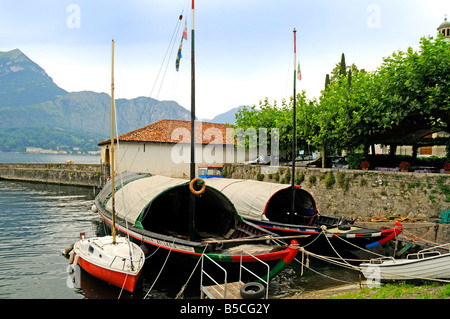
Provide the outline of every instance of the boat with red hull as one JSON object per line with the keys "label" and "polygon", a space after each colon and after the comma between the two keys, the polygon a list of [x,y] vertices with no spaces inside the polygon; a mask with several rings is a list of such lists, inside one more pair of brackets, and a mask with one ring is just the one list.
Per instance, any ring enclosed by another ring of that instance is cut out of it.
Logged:
{"label": "boat with red hull", "polygon": [[145,256],[141,248],[124,237],[117,237],[114,243],[112,236],[86,238],[83,236],[74,244],[73,251],[73,255],[70,259],[73,266],[78,265],[85,271],[91,275],[101,280],[128,291],[133,292],[137,281],[142,271],[145,260]]}
{"label": "boat with red hull", "polygon": [[[160,254],[174,254],[173,260],[177,260],[177,265],[188,266],[205,254],[231,272],[238,270],[241,258],[246,267],[257,270],[259,266],[252,255],[263,261],[268,263],[271,269],[270,279],[281,271],[294,259],[298,251],[298,243],[294,238],[288,245],[276,239],[280,236],[243,219],[236,211],[234,205],[222,193],[206,185],[201,195],[196,195],[195,208],[192,225],[189,221],[190,189],[190,183],[186,180],[140,173],[124,173],[114,178],[123,182],[116,190],[116,219],[115,226],[117,231],[128,236],[151,253],[158,250]],[[111,181],[109,181],[95,199],[93,210],[97,212],[110,228],[112,227],[111,202]]]}
{"label": "boat with red hull", "polygon": [[[372,248],[393,239],[401,233],[402,229],[401,223],[396,223],[393,228],[380,230],[362,227],[354,225],[354,221],[342,218],[323,216],[318,213],[316,202],[311,194],[295,184],[295,197],[294,213],[291,213],[292,189],[291,185],[248,180],[221,178],[210,178],[206,181],[207,185],[220,191],[232,201],[237,211],[244,219],[270,231],[274,232],[282,236],[310,235],[298,240],[302,246],[315,241],[318,236],[326,237],[335,245],[346,250],[356,250],[362,248]],[[323,240],[314,244],[315,249],[319,249],[324,245]],[[347,245],[338,239],[343,239],[351,244]]]}

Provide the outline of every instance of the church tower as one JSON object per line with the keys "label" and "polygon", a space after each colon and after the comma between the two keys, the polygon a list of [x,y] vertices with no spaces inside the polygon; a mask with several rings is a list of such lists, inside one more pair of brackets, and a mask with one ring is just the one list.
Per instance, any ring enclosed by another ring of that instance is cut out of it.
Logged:
{"label": "church tower", "polygon": [[450,22],[448,21],[447,20],[447,15],[446,15],[444,20],[437,29],[439,34],[440,33],[448,40],[446,41],[450,41]]}

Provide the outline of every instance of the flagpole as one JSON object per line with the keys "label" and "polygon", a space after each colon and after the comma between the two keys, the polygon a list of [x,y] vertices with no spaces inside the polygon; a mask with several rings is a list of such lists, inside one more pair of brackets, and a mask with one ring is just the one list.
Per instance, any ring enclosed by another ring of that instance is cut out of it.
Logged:
{"label": "flagpole", "polygon": [[[195,57],[194,16],[194,0],[192,0],[192,18],[191,41],[191,148],[190,171],[190,180],[192,181],[195,177]],[[194,240],[194,233],[195,225],[194,221],[195,217],[195,195],[191,192],[190,192],[189,227],[189,236],[190,240]]]}
{"label": "flagpole", "polygon": [[295,169],[296,147],[296,61],[297,63],[296,56],[296,31],[295,27],[293,31],[294,35],[294,74],[293,97],[293,127],[292,150],[292,171],[291,176],[292,198],[292,202],[291,217],[291,222],[293,222],[294,215],[295,209]]}

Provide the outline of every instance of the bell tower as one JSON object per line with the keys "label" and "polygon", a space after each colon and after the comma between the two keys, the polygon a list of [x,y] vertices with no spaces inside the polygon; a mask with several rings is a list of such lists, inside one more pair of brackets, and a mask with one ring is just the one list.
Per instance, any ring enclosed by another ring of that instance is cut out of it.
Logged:
{"label": "bell tower", "polygon": [[441,34],[448,40],[446,41],[450,41],[450,21],[447,21],[447,15],[446,13],[444,20],[437,29],[439,31],[437,32]]}

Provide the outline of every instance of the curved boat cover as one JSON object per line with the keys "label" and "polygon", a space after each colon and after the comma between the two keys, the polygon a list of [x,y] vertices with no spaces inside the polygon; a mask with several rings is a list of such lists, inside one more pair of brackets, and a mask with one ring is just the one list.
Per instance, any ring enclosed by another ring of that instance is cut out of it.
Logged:
{"label": "curved boat cover", "polygon": [[[213,187],[225,194],[231,201],[240,215],[246,218],[259,221],[276,220],[281,220],[286,213],[291,210],[291,200],[292,198],[291,185],[257,181],[253,180],[243,180],[223,178],[211,178],[206,181],[207,186]],[[317,213],[315,202],[311,194],[297,186],[296,187],[295,211],[302,215],[311,217]]]}
{"label": "curved boat cover", "polygon": [[[134,224],[147,206],[155,197],[167,190],[180,185],[189,183],[187,180],[156,175],[154,176],[146,176],[129,181],[124,183],[122,187],[117,189],[115,195],[115,211],[117,217]],[[105,207],[109,212],[112,208],[112,202],[110,198]]]}
{"label": "curved boat cover", "polygon": [[[215,188],[207,186],[203,194],[195,197],[195,212],[190,213],[190,202],[191,194],[188,180],[155,175],[135,173],[125,173],[115,177],[116,190],[115,195],[115,216],[119,219],[124,220],[136,227],[162,234],[175,234],[186,237],[190,232],[189,228],[191,223],[195,226],[195,232],[202,233],[217,234],[221,236],[227,233],[241,219],[232,203],[225,195]],[[109,181],[96,198],[99,204],[108,211],[112,210],[111,185]]]}

